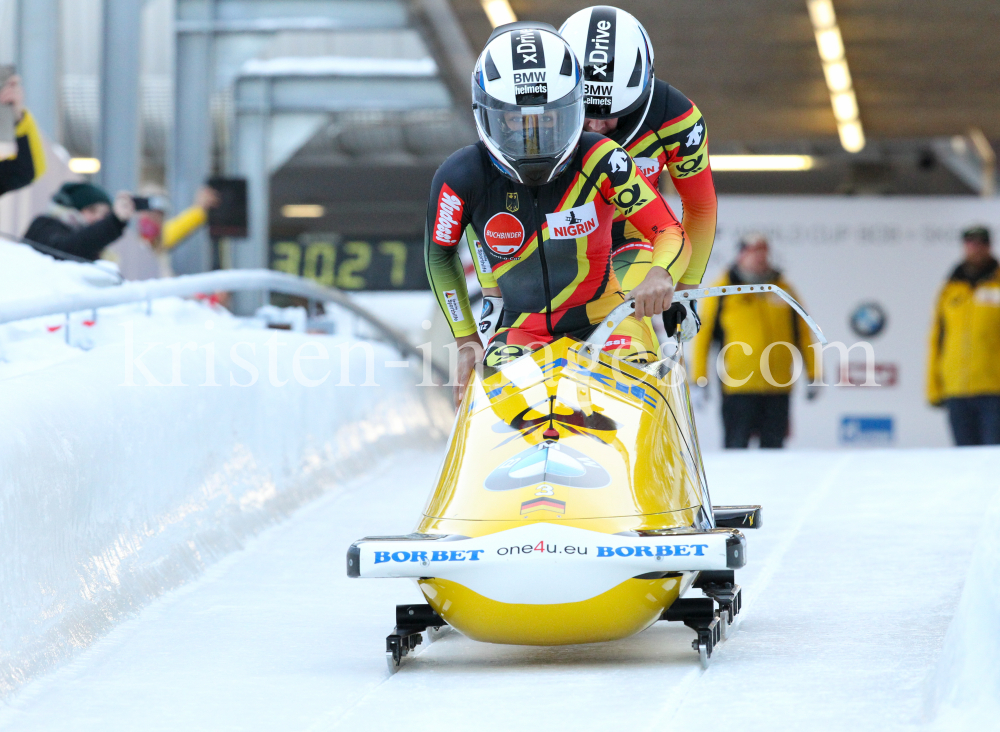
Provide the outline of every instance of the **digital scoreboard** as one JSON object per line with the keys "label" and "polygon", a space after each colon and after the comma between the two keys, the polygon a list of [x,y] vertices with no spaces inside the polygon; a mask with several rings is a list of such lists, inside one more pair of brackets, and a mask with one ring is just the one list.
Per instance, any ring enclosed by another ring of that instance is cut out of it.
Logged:
{"label": "digital scoreboard", "polygon": [[425,290],[429,289],[424,266],[423,240],[414,238],[371,238],[348,237],[332,234],[309,233],[294,239],[272,241],[270,255],[270,267],[275,270],[311,279],[322,285],[349,291],[384,291]]}

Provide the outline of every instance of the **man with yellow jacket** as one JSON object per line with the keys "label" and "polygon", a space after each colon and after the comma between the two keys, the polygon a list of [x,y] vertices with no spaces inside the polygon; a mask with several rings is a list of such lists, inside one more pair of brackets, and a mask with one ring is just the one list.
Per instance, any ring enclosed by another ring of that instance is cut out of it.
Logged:
{"label": "man with yellow jacket", "polygon": [[991,252],[989,229],[974,226],[963,233],[965,260],[955,268],[939,295],[931,332],[928,377],[928,399],[932,405],[947,405],[955,443],[960,446],[1000,444],[1000,267]]}
{"label": "man with yellow jacket", "polygon": [[[705,299],[700,302],[702,327],[693,342],[693,392],[703,394],[708,382],[709,355],[714,342],[720,346],[719,375],[722,382],[722,409],[726,448],[747,448],[752,435],[758,435],[761,448],[781,448],[788,433],[789,419],[789,398],[793,382],[804,370],[812,382],[815,364],[809,327],[788,304],[775,295],[747,294]],[[740,242],[737,261],[714,286],[749,284],[774,284],[786,290],[798,301],[798,296],[781,274],[770,265],[768,241],[762,235],[750,235]],[[817,393],[810,388],[806,395],[811,399]]]}

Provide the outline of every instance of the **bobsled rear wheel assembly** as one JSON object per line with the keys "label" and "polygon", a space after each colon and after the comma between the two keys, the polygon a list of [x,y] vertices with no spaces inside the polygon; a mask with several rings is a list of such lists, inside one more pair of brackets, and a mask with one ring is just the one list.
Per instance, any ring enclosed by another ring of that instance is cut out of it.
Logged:
{"label": "bobsled rear wheel assembly", "polygon": [[397,672],[404,657],[422,643],[422,632],[427,634],[429,644],[439,637],[442,629],[449,624],[442,618],[427,604],[396,605],[396,626],[393,631],[386,639],[386,660],[390,674]]}
{"label": "bobsled rear wheel assembly", "polygon": [[661,620],[677,622],[682,622],[697,633],[697,638],[692,641],[692,648],[698,652],[702,668],[708,668],[714,648],[727,637],[729,630],[741,608],[741,588],[735,583],[734,571],[702,571],[692,586],[700,589],[707,596],[703,598],[679,598],[661,615]]}

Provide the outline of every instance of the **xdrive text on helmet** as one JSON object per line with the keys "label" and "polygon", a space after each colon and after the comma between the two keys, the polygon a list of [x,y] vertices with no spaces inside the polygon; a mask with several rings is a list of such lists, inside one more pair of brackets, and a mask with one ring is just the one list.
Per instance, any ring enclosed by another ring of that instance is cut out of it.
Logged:
{"label": "xdrive text on helmet", "polygon": [[522,22],[510,24],[504,33],[494,33],[477,67],[472,84],[473,108],[477,131],[490,156],[503,173],[515,181],[529,185],[537,185],[551,181],[564,169],[579,140],[583,123],[582,90],[579,82],[581,71],[571,51],[555,33],[540,30],[536,24]]}

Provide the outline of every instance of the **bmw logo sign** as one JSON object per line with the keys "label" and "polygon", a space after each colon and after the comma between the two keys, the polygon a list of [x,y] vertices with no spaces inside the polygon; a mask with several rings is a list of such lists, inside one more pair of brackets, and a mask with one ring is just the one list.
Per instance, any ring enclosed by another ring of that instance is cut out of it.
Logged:
{"label": "bmw logo sign", "polygon": [[863,338],[869,338],[880,334],[886,326],[887,316],[882,306],[874,302],[865,302],[856,307],[850,317],[850,326],[854,333]]}

